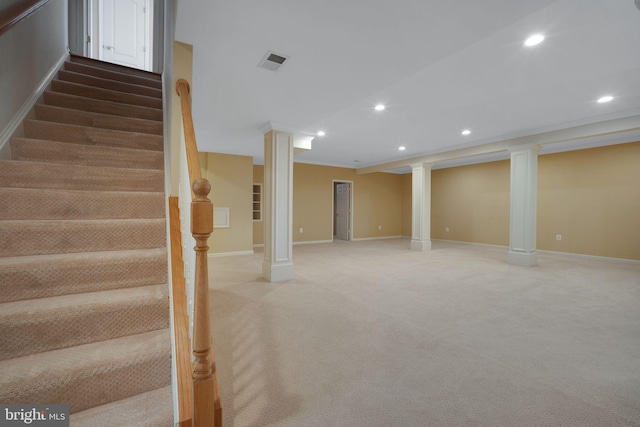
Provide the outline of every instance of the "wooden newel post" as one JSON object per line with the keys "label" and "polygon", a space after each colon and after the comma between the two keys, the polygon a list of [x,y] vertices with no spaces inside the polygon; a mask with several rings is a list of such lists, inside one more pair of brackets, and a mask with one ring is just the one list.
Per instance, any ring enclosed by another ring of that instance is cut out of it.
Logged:
{"label": "wooden newel post", "polygon": [[215,425],[216,414],[214,377],[215,365],[211,357],[211,334],[209,312],[209,298],[207,254],[209,248],[207,242],[213,230],[213,204],[207,197],[211,189],[211,184],[205,179],[199,178],[193,181],[192,189],[195,196],[191,204],[191,231],[196,242],[195,277],[193,351],[195,359],[193,366],[193,385],[194,389],[193,416],[193,425],[197,427],[211,427]]}

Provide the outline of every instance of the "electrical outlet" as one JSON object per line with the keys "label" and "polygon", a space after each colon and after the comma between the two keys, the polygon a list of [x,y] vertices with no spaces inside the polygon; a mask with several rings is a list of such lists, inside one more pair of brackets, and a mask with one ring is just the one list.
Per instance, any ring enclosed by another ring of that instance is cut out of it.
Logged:
{"label": "electrical outlet", "polygon": [[562,235],[561,234],[557,234],[556,236],[556,240],[559,241],[563,240],[562,239]]}
{"label": "electrical outlet", "polygon": [[378,230],[382,230],[382,226],[380,224],[378,227]]}
{"label": "electrical outlet", "polygon": [[445,227],[445,232],[449,232],[449,227]]}
{"label": "electrical outlet", "polygon": [[303,229],[301,226],[299,229],[299,233],[303,234],[301,233],[303,233]]}

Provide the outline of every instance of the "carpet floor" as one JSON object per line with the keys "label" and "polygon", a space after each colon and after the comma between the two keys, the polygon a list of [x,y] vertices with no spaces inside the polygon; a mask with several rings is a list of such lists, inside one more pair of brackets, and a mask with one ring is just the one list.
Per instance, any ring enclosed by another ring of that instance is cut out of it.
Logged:
{"label": "carpet floor", "polygon": [[540,253],[538,267],[528,268],[507,265],[505,248],[434,242],[432,252],[411,252],[408,240],[394,239],[294,246],[295,280],[284,283],[268,283],[261,278],[262,251],[252,255],[210,259],[212,325],[225,427],[268,426],[640,426],[640,263]]}

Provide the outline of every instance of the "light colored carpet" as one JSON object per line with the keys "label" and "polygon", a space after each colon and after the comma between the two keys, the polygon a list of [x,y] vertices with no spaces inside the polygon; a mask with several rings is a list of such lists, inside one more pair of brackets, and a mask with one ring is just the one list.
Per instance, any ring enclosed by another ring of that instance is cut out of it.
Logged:
{"label": "light colored carpet", "polygon": [[162,110],[162,106],[160,76],[72,56],[68,64],[80,64],[70,81],[53,80],[43,102],[50,104],[36,107],[35,118],[23,121],[24,137],[11,138],[11,160],[0,160],[0,403],[67,403],[73,416],[73,425],[112,426],[173,426],[173,410],[171,391],[171,342],[167,277],[162,121]]}
{"label": "light colored carpet", "polygon": [[212,323],[225,426],[640,426],[640,264],[552,254],[539,254],[539,267],[527,268],[506,265],[506,249],[434,241],[432,252],[411,252],[405,239],[294,246],[295,281],[273,284],[261,280],[262,254],[210,259]]}

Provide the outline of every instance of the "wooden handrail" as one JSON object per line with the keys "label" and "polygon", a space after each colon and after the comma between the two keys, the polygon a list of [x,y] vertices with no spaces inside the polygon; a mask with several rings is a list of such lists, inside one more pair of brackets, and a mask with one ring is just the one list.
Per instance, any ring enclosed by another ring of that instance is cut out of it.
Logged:
{"label": "wooden handrail", "polygon": [[0,35],[4,34],[7,31],[50,1],[51,0],[25,0],[21,2],[0,13]]}
{"label": "wooden handrail", "polygon": [[201,173],[201,169],[198,154],[192,115],[190,88],[189,83],[183,79],[179,79],[176,83],[176,91],[181,99],[181,107],[184,133],[190,182],[193,184],[198,178],[202,178]]}
{"label": "wooden handrail", "polygon": [[222,427],[222,412],[218,387],[216,367],[212,349],[212,345],[209,312],[209,296],[207,254],[209,248],[207,242],[213,230],[213,205],[208,196],[211,186],[208,180],[202,178],[191,111],[191,101],[189,83],[181,78],[176,84],[176,90],[181,99],[181,105],[188,170],[192,193],[191,210],[191,232],[196,242],[194,293],[194,305],[192,350],[194,358],[192,376],[193,392],[192,419],[194,427]]}
{"label": "wooden handrail", "polygon": [[189,317],[187,311],[186,281],[184,271],[184,262],[182,252],[182,235],[180,227],[179,200],[176,196],[169,197],[170,238],[171,260],[174,334],[175,338],[176,369],[178,394],[177,398],[179,415],[178,427],[192,427],[193,411],[193,391],[191,357],[191,345],[189,335]]}

